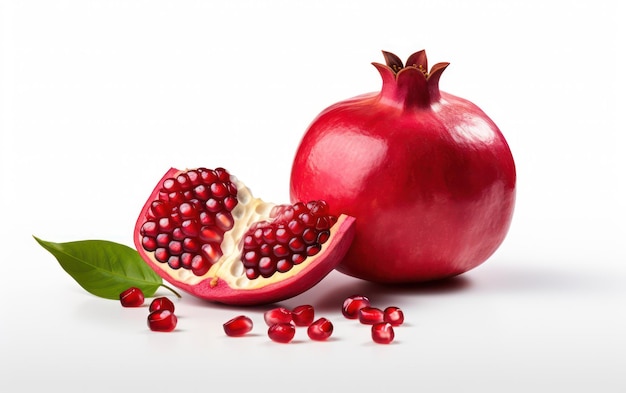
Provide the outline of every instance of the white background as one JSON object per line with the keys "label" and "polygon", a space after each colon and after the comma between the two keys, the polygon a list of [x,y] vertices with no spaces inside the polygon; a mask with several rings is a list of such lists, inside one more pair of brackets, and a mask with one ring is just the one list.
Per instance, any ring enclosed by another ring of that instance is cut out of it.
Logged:
{"label": "white background", "polygon": [[[56,386],[66,392],[269,391],[273,389],[301,391],[546,392],[617,392],[626,390],[626,273],[624,243],[624,104],[623,7],[619,1],[314,1],[62,1],[1,1],[0,62],[1,253],[0,391],[28,392]],[[309,302],[335,323],[334,339],[325,343],[310,342],[302,329],[290,345],[273,344],[266,336],[261,316],[266,307],[243,309],[206,304],[187,295],[178,303],[179,327],[171,334],[149,332],[145,323],[147,309],[123,309],[117,302],[93,297],[82,290],[30,236],[58,242],[96,238],[130,244],[136,215],[158,179],[170,167],[225,166],[265,200],[287,202],[290,164],[303,131],[317,113],[334,102],[380,88],[380,78],[370,62],[382,62],[381,49],[404,57],[424,47],[431,62],[451,61],[441,81],[442,90],[473,100],[497,122],[510,144],[518,169],[518,199],[513,223],[505,243],[487,263],[445,284],[399,289],[382,288],[334,272],[310,291],[280,304],[289,307]],[[406,324],[396,330],[396,341],[388,346],[372,344],[367,328],[342,318],[338,309],[344,297],[354,293],[367,293],[377,306],[397,305],[405,309]],[[221,323],[242,312],[257,322],[253,335],[239,340],[225,337]]]}

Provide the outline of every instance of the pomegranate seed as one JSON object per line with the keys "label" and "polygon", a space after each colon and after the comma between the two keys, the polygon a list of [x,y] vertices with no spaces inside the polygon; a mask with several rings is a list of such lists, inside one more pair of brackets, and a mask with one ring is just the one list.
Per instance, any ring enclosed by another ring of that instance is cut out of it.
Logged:
{"label": "pomegranate seed", "polygon": [[175,270],[180,269],[181,265],[182,267],[181,257],[179,256],[172,256],[168,259],[168,263],[167,261],[169,267]]}
{"label": "pomegranate seed", "polygon": [[292,262],[285,259],[280,259],[276,264],[276,270],[277,272],[284,273],[288,271],[293,267],[293,263]]}
{"label": "pomegranate seed", "polygon": [[176,179],[179,185],[181,190],[185,190],[189,189],[192,185],[191,182],[188,177],[185,173],[182,173],[178,175]]}
{"label": "pomegranate seed", "polygon": [[191,268],[193,273],[197,276],[201,276],[207,273],[210,269],[210,265],[201,255],[197,255],[195,256],[194,256],[191,262]]}
{"label": "pomegranate seed", "polygon": [[312,305],[299,305],[292,310],[292,315],[293,321],[296,326],[309,326],[313,322],[314,318],[314,309]]}
{"label": "pomegranate seed", "polygon": [[372,325],[371,332],[373,341],[380,344],[387,344],[391,343],[394,339],[395,335],[394,330],[391,324],[386,322],[383,322]]}
{"label": "pomegranate seed", "polygon": [[165,332],[169,332],[175,329],[177,322],[177,318],[171,310],[164,309],[151,312],[148,317],[148,325],[150,329],[154,331]]}
{"label": "pomegranate seed", "polygon": [[288,242],[291,236],[287,229],[283,228],[278,228],[275,232],[275,237],[277,242],[284,244]]}
{"label": "pomegranate seed", "polygon": [[359,310],[359,321],[363,324],[371,325],[383,322],[384,320],[384,315],[383,311],[377,308],[373,307],[364,307]]}
{"label": "pomegranate seed", "polygon": [[268,331],[268,335],[273,341],[281,343],[288,343],[294,338],[295,334],[295,326],[290,323],[278,323],[269,327]]}
{"label": "pomegranate seed", "polygon": [[179,190],[180,189],[176,180],[172,178],[169,178],[163,181],[163,190],[168,193],[174,192]]}
{"label": "pomegranate seed", "polygon": [[145,299],[142,290],[136,287],[131,287],[126,290],[122,292],[119,296],[122,307],[139,307],[143,305]]}
{"label": "pomegranate seed", "polygon": [[203,184],[200,184],[195,187],[193,191],[194,191],[194,195],[200,200],[202,201],[206,201],[209,199],[211,194],[209,189]]}
{"label": "pomegranate seed", "polygon": [[145,250],[150,251],[155,251],[157,247],[157,243],[155,238],[146,236],[145,235],[142,239],[142,245]]}
{"label": "pomegranate seed", "polygon": [[240,315],[222,324],[226,335],[233,337],[237,337],[242,336],[246,334],[251,331],[253,327],[253,323],[251,319],[244,315]]}
{"label": "pomegranate seed", "polygon": [[384,309],[384,322],[388,322],[393,326],[398,326],[404,323],[404,315],[402,310],[397,307],[391,306]]}
{"label": "pomegranate seed", "polygon": [[215,172],[218,177],[220,181],[225,182],[230,181],[230,175],[227,171],[226,169],[219,167],[215,169]]}
{"label": "pomegranate seed", "polygon": [[223,234],[220,230],[213,227],[207,226],[203,226],[200,230],[198,235],[201,240],[207,243],[220,243],[223,239]]}
{"label": "pomegranate seed", "polygon": [[359,316],[359,310],[364,307],[369,307],[370,303],[369,299],[365,296],[359,295],[353,295],[344,300],[342,308],[342,312],[345,317],[349,319],[357,319]]}
{"label": "pomegranate seed", "polygon": [[327,340],[332,334],[334,328],[332,323],[327,319],[322,317],[314,322],[308,327],[307,332],[308,335],[312,340],[321,341]]}
{"label": "pomegranate seed", "polygon": [[151,303],[149,307],[149,311],[151,312],[161,310],[168,310],[173,313],[175,309],[175,307],[173,303],[169,298],[165,297],[159,297],[154,299]]}
{"label": "pomegranate seed", "polygon": [[209,261],[211,265],[216,263],[222,256],[223,254],[220,247],[218,243],[208,243],[201,246],[202,257],[203,256]]}
{"label": "pomegranate seed", "polygon": [[264,314],[264,319],[267,325],[270,326],[281,323],[290,324],[293,320],[293,316],[291,311],[283,307],[278,307],[267,311]]}
{"label": "pomegranate seed", "polygon": [[144,236],[156,237],[158,234],[158,227],[155,221],[147,221],[142,225],[141,230],[141,234]]}

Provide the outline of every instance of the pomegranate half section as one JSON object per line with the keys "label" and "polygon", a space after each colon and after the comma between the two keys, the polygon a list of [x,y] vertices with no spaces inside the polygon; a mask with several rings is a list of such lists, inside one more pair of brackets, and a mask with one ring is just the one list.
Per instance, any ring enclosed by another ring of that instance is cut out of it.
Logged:
{"label": "pomegranate half section", "polygon": [[193,295],[206,300],[235,305],[251,305],[272,303],[295,296],[309,289],[320,281],[338,265],[345,255],[354,237],[354,218],[346,215],[332,216],[325,201],[298,202],[291,205],[279,205],[254,197],[245,184],[222,168],[211,169],[203,168],[184,170],[171,168],[159,182],[142,209],[136,224],[134,236],[135,246],[144,260],[165,280]]}

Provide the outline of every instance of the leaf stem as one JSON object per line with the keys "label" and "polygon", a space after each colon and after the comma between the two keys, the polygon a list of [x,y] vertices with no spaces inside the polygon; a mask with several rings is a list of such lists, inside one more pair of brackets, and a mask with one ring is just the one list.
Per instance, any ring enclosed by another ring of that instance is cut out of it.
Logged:
{"label": "leaf stem", "polygon": [[176,295],[179,299],[183,297],[175,290],[169,286],[165,285],[166,284],[161,284],[161,286],[167,289]]}

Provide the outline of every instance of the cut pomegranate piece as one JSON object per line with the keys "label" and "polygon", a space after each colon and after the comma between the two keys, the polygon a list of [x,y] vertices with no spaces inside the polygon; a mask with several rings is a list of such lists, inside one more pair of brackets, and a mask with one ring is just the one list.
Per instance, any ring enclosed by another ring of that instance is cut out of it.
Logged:
{"label": "cut pomegranate piece", "polygon": [[370,307],[370,302],[368,297],[360,295],[353,295],[344,300],[342,308],[342,312],[345,317],[349,319],[357,319],[359,316],[359,310],[364,307]]}
{"label": "cut pomegranate piece", "polygon": [[143,305],[145,298],[142,290],[136,287],[131,287],[124,291],[120,295],[120,302],[123,307],[139,307]]}
{"label": "cut pomegranate piece", "polygon": [[246,186],[222,168],[212,169],[201,168],[182,171],[172,168],[162,178],[145,204],[136,223],[134,241],[141,256],[159,275],[176,286],[200,298],[228,304],[241,305],[266,304],[279,301],[298,295],[316,284],[337,266],[347,251],[354,236],[354,218],[344,215],[330,215],[328,207],[324,201],[299,202],[292,205],[275,205],[254,197]]}
{"label": "cut pomegranate piece", "polygon": [[242,336],[248,333],[252,330],[253,326],[252,320],[248,317],[244,315],[240,315],[230,320],[223,324],[224,330],[227,336],[236,337]]}
{"label": "cut pomegranate piece", "polygon": [[312,340],[321,341],[327,340],[332,334],[334,328],[332,323],[327,319],[322,317],[317,320],[308,326],[307,330],[307,334]]}
{"label": "cut pomegranate piece", "polygon": [[289,343],[294,338],[296,330],[294,325],[290,323],[279,323],[273,325],[269,327],[268,331],[268,335],[270,339],[276,342],[283,343]]}
{"label": "cut pomegranate piece", "polygon": [[373,325],[384,321],[384,315],[383,311],[378,308],[367,306],[369,307],[364,307],[360,309],[358,314],[360,323],[369,325]]}
{"label": "cut pomegranate piece", "polygon": [[394,326],[398,326],[403,324],[404,320],[404,316],[403,312],[400,308],[393,306],[389,306],[384,311],[384,322],[387,322]]}
{"label": "cut pomegranate piece", "polygon": [[383,322],[372,325],[371,332],[373,341],[380,344],[388,344],[392,342],[395,337],[395,333],[393,328],[391,324],[386,322]]}
{"label": "cut pomegranate piece", "polygon": [[149,307],[149,311],[151,312],[159,310],[168,310],[172,312],[173,313],[175,309],[175,307],[173,303],[169,298],[165,297],[159,297],[154,299],[151,303]]}
{"label": "cut pomegranate piece", "polygon": [[264,319],[267,325],[270,326],[280,323],[291,323],[293,320],[292,312],[284,307],[278,307],[273,309],[269,310],[264,313]]}
{"label": "cut pomegranate piece", "polygon": [[155,311],[149,314],[148,319],[148,325],[150,329],[154,331],[165,332],[170,332],[174,330],[177,324],[177,318],[174,313],[169,310],[164,309]]}
{"label": "cut pomegranate piece", "polygon": [[309,326],[313,322],[315,313],[313,305],[299,305],[292,310],[293,323],[297,326]]}

